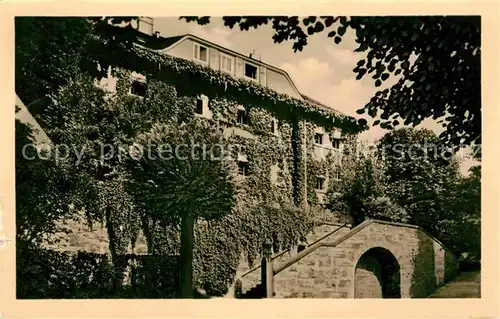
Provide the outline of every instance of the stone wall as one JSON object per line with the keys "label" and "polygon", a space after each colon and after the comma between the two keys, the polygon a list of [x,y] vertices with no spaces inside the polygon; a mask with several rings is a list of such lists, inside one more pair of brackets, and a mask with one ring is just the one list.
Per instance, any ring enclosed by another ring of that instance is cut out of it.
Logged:
{"label": "stone wall", "polygon": [[[261,273],[260,262],[260,258],[256,260],[256,264],[251,267],[250,266],[244,257],[242,257],[236,273],[236,278],[240,278],[242,283],[242,292],[245,292],[260,283]],[[313,230],[306,238],[304,245],[309,245],[328,234],[338,230],[335,234],[328,237],[335,238],[348,232],[349,228],[345,227],[338,229],[343,225],[338,223],[324,223]],[[288,252],[281,254],[272,261],[276,264],[284,262],[298,252],[299,246],[296,246],[291,248]],[[287,279],[283,279],[276,277],[275,281],[286,286],[287,285],[293,285],[295,281],[289,282]],[[291,268],[293,273],[296,266],[294,264]],[[228,297],[232,295],[232,290],[228,293]],[[253,269],[254,271],[248,272]]]}
{"label": "stone wall", "polygon": [[[366,252],[378,247],[382,247],[393,255],[399,266],[399,276],[400,294],[402,298],[414,298],[425,297],[458,274],[458,262],[455,256],[438,241],[417,227],[402,224],[373,221],[348,239],[335,246],[331,245],[336,240],[349,233],[351,229],[347,227],[337,230],[342,224],[329,223],[319,226],[306,238],[305,247],[321,239],[322,246],[298,261],[275,276],[274,281],[276,298],[374,298],[382,296],[381,271],[383,260],[372,254],[368,256]],[[56,234],[57,243],[47,244],[46,248],[69,252],[85,251],[91,253],[108,253],[108,241],[106,231],[102,224],[95,224],[91,229],[82,215],[81,218],[65,222],[64,226],[68,230]],[[249,265],[243,255],[235,277],[241,280],[243,293],[261,282],[260,258],[257,258],[254,265]],[[277,266],[297,254],[300,247],[296,246],[275,258],[273,262]],[[146,240],[141,234],[134,249],[129,248],[129,254],[147,254]],[[231,288],[225,297],[233,297],[235,291]],[[329,234],[325,239],[321,238]]]}
{"label": "stone wall", "polygon": [[[91,253],[109,253],[109,241],[107,231],[105,227],[102,223],[97,222],[90,226],[83,213],[72,218],[61,221],[58,224],[59,231],[49,238],[44,241],[44,247],[48,249],[62,252],[75,253],[79,251]],[[147,254],[147,247],[146,240],[141,231],[134,248],[129,247],[126,254],[136,254],[140,255]]]}
{"label": "stone wall", "polygon": [[358,263],[361,257],[367,252],[380,247],[389,252],[397,262],[399,274],[397,280],[400,286],[399,295],[403,298],[425,297],[457,273],[458,265],[455,257],[435,239],[417,227],[403,224],[374,221],[363,223],[367,226],[338,245],[333,245],[336,236],[328,237],[322,241],[323,245],[281,272],[275,276],[275,289],[276,297],[289,298],[347,298],[362,297],[367,294],[373,296],[380,293],[381,288],[379,268],[376,263],[385,258],[369,258]]}

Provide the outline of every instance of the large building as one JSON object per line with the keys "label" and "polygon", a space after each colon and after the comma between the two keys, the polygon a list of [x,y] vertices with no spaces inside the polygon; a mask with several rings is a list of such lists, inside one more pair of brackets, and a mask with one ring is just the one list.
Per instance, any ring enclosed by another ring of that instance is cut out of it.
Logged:
{"label": "large building", "polygon": [[[135,25],[135,51],[143,60],[152,59],[150,63],[168,73],[165,78],[158,72],[156,78],[136,68],[138,62],[131,62],[125,52],[117,52],[116,64],[112,63],[107,76],[98,84],[113,94],[124,95],[129,99],[146,100],[160,87],[170,86],[176,89],[179,98],[186,101],[185,105],[192,117],[204,121],[208,121],[219,128],[230,142],[239,146],[233,157],[238,179],[238,205],[251,205],[257,203],[294,203],[301,207],[312,207],[325,214],[329,222],[340,222],[341,217],[323,208],[328,187],[338,178],[339,167],[338,161],[342,148],[342,122],[355,120],[299,92],[291,77],[283,70],[263,62],[250,54],[245,55],[210,42],[191,34],[165,37],[154,31],[153,19],[141,18]],[[90,230],[83,216],[81,222],[69,221],[68,231],[56,234],[60,240],[57,245],[49,245],[54,249],[69,252],[85,251],[100,254],[109,252],[109,239],[105,225],[95,225]],[[126,253],[141,255],[148,254],[147,240],[141,232],[135,242],[128,246]],[[191,79],[183,82],[183,72],[197,72],[215,83],[224,83],[219,78],[237,88],[231,92],[227,84],[217,84],[205,86],[191,75]],[[236,275],[241,275],[250,269],[243,257]],[[238,99],[238,92],[250,92],[247,96],[249,103],[245,103],[245,99]],[[182,94],[187,91],[197,94]],[[165,114],[166,118],[174,114]]]}
{"label": "large building", "polygon": [[[159,55],[179,58],[228,75],[240,80],[260,85],[280,94],[285,95],[335,117],[348,118],[344,114],[301,93],[286,71],[262,61],[262,57],[257,58],[251,53],[247,55],[228,49],[191,34],[180,35],[165,37],[154,29],[154,19],[142,17],[133,25],[141,32],[137,34],[137,44]],[[232,108],[226,105],[226,110],[220,110],[223,106],[201,93],[193,104],[193,111],[200,117],[212,120],[225,127],[224,135],[265,143],[270,140],[277,145],[287,146],[292,144],[293,126],[290,122],[284,121],[267,110],[257,110],[241,103]],[[328,187],[338,176],[338,168],[335,164],[341,151],[343,138],[341,129],[337,127],[326,128],[313,121],[299,119],[302,123],[301,132],[297,132],[301,140],[301,146],[306,152],[302,157],[300,165],[304,179],[301,186],[309,202],[320,204],[324,202],[324,196]],[[281,184],[293,188],[294,180],[282,174],[283,180],[277,176],[279,172],[284,170],[291,174],[293,163],[285,161],[286,155],[282,154],[281,158],[270,165],[271,180],[276,184]],[[146,93],[147,86],[145,77],[135,72],[130,72],[130,93],[143,97]],[[238,158],[241,175],[252,174],[252,164],[249,159],[259,160],[250,154],[239,154]],[[115,90],[116,79],[109,78],[106,84]],[[291,154],[294,161],[298,160],[298,156]],[[266,121],[262,130],[262,118]],[[232,118],[227,117],[231,114]]]}
{"label": "large building", "polygon": [[[205,122],[216,127],[231,144],[238,145],[231,157],[235,175],[239,175],[237,213],[241,219],[224,216],[211,225],[199,217],[196,221],[193,277],[197,278],[197,289],[200,294],[245,298],[270,296],[293,298],[393,298],[424,297],[455,275],[458,268],[455,256],[438,241],[417,226],[381,221],[367,220],[354,228],[334,212],[330,212],[324,207],[326,190],[336,182],[344,133],[353,131],[354,120],[302,94],[286,72],[251,56],[232,51],[192,35],[165,37],[154,31],[154,20],[142,17],[135,24],[133,46],[121,46],[109,41],[102,57],[109,61],[108,75],[99,83],[118,103],[112,106],[134,105],[133,113],[141,118],[152,108],[159,108],[162,119],[179,118]],[[48,259],[42,259],[39,253],[31,262],[36,266],[27,268],[28,277],[34,280],[36,296],[44,286],[54,295],[60,295],[60,290],[69,289],[71,294],[88,298],[115,297],[120,290],[126,296],[167,298],[175,296],[179,250],[177,246],[178,229],[171,225],[150,223],[152,218],[114,195],[123,183],[112,179],[109,185],[99,189],[98,202],[103,198],[106,203],[118,200],[114,213],[134,215],[133,219],[124,218],[114,225],[109,217],[90,227],[84,216],[65,221],[66,230],[54,234],[58,241],[48,244]],[[272,251],[272,266],[261,269],[247,261],[252,258],[258,264],[259,251],[269,251],[273,245],[270,239],[283,224],[291,231],[294,244],[298,238],[297,225],[287,219],[292,213],[301,217],[312,211],[318,212],[319,224],[298,245],[282,251]],[[23,111],[17,115],[24,122],[35,123],[19,101]],[[260,271],[270,269],[273,283],[269,283]],[[301,208],[272,205],[292,202]],[[113,262],[112,270],[107,258],[109,254]],[[133,226],[137,233],[124,229]],[[273,289],[263,289],[263,282]],[[106,210],[114,205],[102,204]],[[29,269],[40,267],[44,272]],[[264,227],[267,233],[257,231]],[[175,104],[172,108],[165,101]],[[154,99],[159,95],[167,98]]]}

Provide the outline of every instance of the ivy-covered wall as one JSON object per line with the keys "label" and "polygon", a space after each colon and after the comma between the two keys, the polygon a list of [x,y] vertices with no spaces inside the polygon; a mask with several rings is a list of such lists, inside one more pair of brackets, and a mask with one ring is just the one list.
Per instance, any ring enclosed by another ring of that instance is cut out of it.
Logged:
{"label": "ivy-covered wall", "polygon": [[[266,237],[272,236],[275,244],[274,251],[278,252],[300,241],[303,235],[313,229],[312,221],[318,216],[331,221],[338,221],[338,216],[324,210],[316,199],[315,182],[316,174],[330,165],[328,161],[319,161],[314,154],[314,133],[315,125],[288,115],[281,117],[255,105],[242,105],[225,96],[215,96],[208,100],[209,116],[195,114],[198,101],[196,96],[179,96],[175,87],[154,79],[139,76],[134,72],[116,68],[111,76],[98,84],[110,91],[110,99],[118,97],[134,101],[138,114],[158,104],[175,99],[165,117],[193,118],[209,122],[220,130],[232,146],[230,152],[234,160],[233,164],[236,173],[239,159],[248,161],[248,174],[237,176],[237,213],[212,222],[198,221],[196,226],[194,275],[197,286],[210,295],[225,295],[238,270],[258,263],[262,243]],[[145,229],[143,221],[136,217],[129,221],[124,214],[124,220],[119,222],[127,227],[114,226],[115,236],[124,239],[116,243],[119,254],[177,254],[179,249],[178,234],[175,225],[168,229]],[[106,236],[107,231],[105,223],[93,223],[92,228],[83,220],[69,222],[70,231],[59,233],[59,243],[48,246],[59,250],[72,251],[106,252],[110,243]],[[148,88],[144,97],[131,94],[131,82],[138,78],[144,80]],[[243,111],[247,119],[242,121],[237,114]],[[153,238],[157,244],[153,250],[150,244]],[[313,210],[303,210],[306,203]],[[112,188],[106,196],[114,196]],[[294,208],[293,202],[303,209]],[[307,215],[314,210],[315,216]]]}
{"label": "ivy-covered wall", "polygon": [[[317,146],[314,139],[317,132],[324,132],[326,142],[332,140],[334,135],[338,136],[339,129],[332,128],[326,129],[308,121],[287,116],[279,117],[264,108],[259,108],[254,106],[242,105],[231,99],[223,96],[219,96],[208,100],[209,115],[196,116],[201,120],[209,121],[220,129],[233,147],[231,151],[237,165],[238,154],[244,155],[248,161],[249,175],[240,178],[239,193],[240,204],[259,201],[270,202],[294,202],[300,205],[304,204],[307,197],[307,205],[322,207],[317,195],[325,193],[315,189],[317,176],[325,177],[324,191],[329,182],[334,183],[334,171],[339,169],[336,165],[340,154],[339,150],[332,148],[331,142],[322,147]],[[128,94],[133,77],[131,72],[122,69],[118,69],[102,84],[111,83],[110,89],[121,94]],[[190,112],[194,114],[197,101],[196,97],[183,97],[186,101],[186,106],[191,110],[177,110],[181,112]],[[244,124],[238,122],[238,113],[242,111],[246,112],[248,123]],[[149,85],[154,87],[155,80],[151,80]],[[172,116],[175,114],[167,114],[164,116]],[[273,132],[271,125],[275,126]]]}

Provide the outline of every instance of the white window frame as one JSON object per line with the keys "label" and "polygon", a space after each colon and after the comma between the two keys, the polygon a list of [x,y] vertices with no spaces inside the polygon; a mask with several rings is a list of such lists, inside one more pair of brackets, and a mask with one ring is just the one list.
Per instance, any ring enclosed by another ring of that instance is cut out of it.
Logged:
{"label": "white window frame", "polygon": [[[244,106],[240,105],[238,105],[237,108],[236,119],[236,123],[239,125],[248,126],[250,122],[250,116],[249,112]],[[238,119],[239,119],[239,112],[244,112],[244,115],[246,119],[246,123],[240,123]]]}
{"label": "white window frame", "polygon": [[279,122],[277,118],[272,117],[271,120],[271,122],[274,127],[274,132],[271,131],[271,135],[272,134],[276,136],[280,135],[279,134],[278,126]]}
{"label": "white window frame", "polygon": [[[333,149],[338,150],[342,149],[341,148],[341,139],[339,138],[335,138],[335,137],[331,139],[331,144]],[[335,143],[338,143],[338,147],[335,147]]]}
{"label": "white window frame", "polygon": [[[315,190],[318,191],[325,191],[326,185],[326,178],[323,176],[316,176],[316,178],[315,183],[316,181]],[[321,188],[317,188],[317,182],[320,180],[322,180],[321,186],[323,187]]]}
{"label": "white window frame", "polygon": [[[193,42],[193,60],[204,64],[209,64],[210,56],[210,52],[209,47],[201,44],[197,42]],[[207,51],[207,60],[205,61],[200,59],[200,53],[201,47],[205,48]]]}
{"label": "white window frame", "polygon": [[197,96],[197,100],[196,102],[197,104],[199,99],[200,100],[202,101],[202,113],[200,114],[196,112],[196,108],[194,112],[196,116],[198,116],[208,118],[209,116],[209,105],[208,107],[209,102],[209,98],[206,96],[202,94],[202,95]]}
{"label": "white window frame", "polygon": [[[259,65],[246,61],[244,61],[243,68],[243,74],[245,79],[251,80],[257,82],[259,82],[259,78],[260,74],[259,75],[260,70],[259,69]],[[246,76],[246,64],[252,65],[252,66],[256,67],[256,78],[254,78]]]}
{"label": "white window frame", "polygon": [[[325,146],[324,145],[324,136],[325,134],[320,132],[316,132],[314,136],[314,141],[315,145]],[[321,135],[321,143],[317,143],[316,138],[317,135]]]}
{"label": "white window frame", "polygon": [[[241,177],[245,177],[250,175],[249,170],[250,167],[247,155],[239,153],[238,152],[237,159],[237,163],[238,175]],[[240,163],[244,163],[246,166],[246,174],[241,174],[240,169]]]}
{"label": "white window frame", "polygon": [[340,179],[340,174],[339,169],[341,169],[337,167],[336,169],[332,171],[332,174],[331,179],[334,181],[339,181]]}
{"label": "white window frame", "polygon": [[[236,72],[235,71],[235,59],[234,57],[227,54],[221,52],[219,58],[219,69],[225,72],[232,73]],[[222,63],[223,58],[229,59],[231,62],[231,70],[227,70],[227,69],[222,67],[223,64]]]}

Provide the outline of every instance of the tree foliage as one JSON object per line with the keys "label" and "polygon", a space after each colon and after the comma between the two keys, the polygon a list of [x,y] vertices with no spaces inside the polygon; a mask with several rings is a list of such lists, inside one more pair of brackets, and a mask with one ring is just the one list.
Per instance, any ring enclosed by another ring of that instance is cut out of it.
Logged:
{"label": "tree foliage", "polygon": [[438,226],[441,233],[440,236],[450,249],[461,254],[461,258],[465,265],[475,266],[481,261],[481,166],[475,166],[470,169],[470,175],[466,177],[461,177],[453,190],[453,194],[447,202],[447,209],[455,213],[447,218],[438,222]]}
{"label": "tree foliage", "polygon": [[51,17],[16,17],[15,22],[15,47],[16,58],[15,69],[15,85],[16,91],[22,100],[27,104],[44,97],[48,94],[53,93],[75,75],[80,72],[80,63],[85,57],[84,50],[92,30],[92,25],[84,19],[75,17],[62,19]]}
{"label": "tree foliage", "polygon": [[352,225],[357,225],[369,218],[401,222],[405,222],[408,217],[406,211],[395,203],[387,196],[389,184],[386,175],[387,168],[382,157],[364,144],[359,142],[356,137],[352,136],[344,144],[343,155],[338,170],[340,173],[338,181],[331,181],[328,193],[328,207],[333,210],[343,212],[349,216],[352,220]]}
{"label": "tree foliage", "polygon": [[228,148],[222,136],[212,127],[201,121],[194,120],[189,123],[177,123],[173,125],[157,124],[150,131],[140,134],[135,140],[138,150],[147,146],[148,154],[144,153],[131,156],[129,161],[130,165],[129,171],[131,175],[131,186],[138,202],[148,209],[153,219],[159,222],[167,222],[186,215],[191,215],[208,220],[219,217],[233,210],[235,194],[228,158],[225,153]]}
{"label": "tree foliage", "polygon": [[480,167],[473,167],[471,176],[465,177],[460,174],[458,162],[447,147],[441,144],[437,136],[429,130],[398,129],[386,134],[380,141],[378,145],[385,158],[389,185],[388,192],[389,197],[408,212],[410,223],[420,226],[440,240],[449,248],[457,254],[465,254],[467,262],[478,262],[480,254],[480,218],[481,214],[480,187]]}
{"label": "tree foliage", "polygon": [[[192,297],[193,284],[192,279],[194,229],[197,218],[209,220],[219,218],[234,211],[236,198],[234,185],[226,151],[227,147],[221,134],[214,128],[201,121],[195,120],[187,123],[183,122],[172,125],[156,125],[149,132],[139,135],[135,141],[139,152],[133,155],[129,166],[131,192],[135,197],[138,204],[142,206],[151,218],[153,226],[158,222],[163,226],[174,223],[179,220],[181,227],[180,266],[181,297],[188,298]],[[147,145],[147,155],[141,150]]]}
{"label": "tree foliage", "polygon": [[449,212],[445,199],[452,197],[451,191],[455,186],[460,173],[458,163],[448,148],[440,142],[438,138],[433,132],[423,129],[419,130],[404,128],[389,132],[379,141],[378,145],[387,163],[387,173],[390,186],[390,196],[410,213],[410,222],[436,234],[437,221],[445,219]]}
{"label": "tree foliage", "polygon": [[68,204],[70,198],[73,181],[66,163],[61,162],[56,164],[54,155],[43,149],[38,150],[35,148],[36,142],[33,136],[33,131],[31,127],[16,120],[16,138],[15,142],[16,170],[16,239],[37,246],[49,235],[57,230],[56,221],[61,218],[70,216],[72,210]]}
{"label": "tree foliage", "polygon": [[[420,16],[358,17],[328,16],[290,17],[228,16],[222,18],[226,27],[233,28],[238,25],[241,31],[259,27],[270,23],[274,30],[273,39],[275,43],[293,41],[293,51],[302,51],[307,44],[308,37],[323,32],[337,44],[341,42],[348,29],[352,29],[358,46],[353,51],[367,54],[353,68],[358,80],[371,75],[376,87],[393,77],[397,82],[388,89],[379,90],[364,107],[357,111],[361,114],[367,112],[370,117],[381,117],[373,124],[389,129],[401,123],[408,125],[417,125],[427,118],[443,120],[444,131],[440,136],[442,141],[455,147],[462,144],[481,144],[481,83],[480,79],[481,43],[481,21],[479,16]],[[210,17],[180,17],[188,22],[193,21],[203,25],[210,22]]]}

